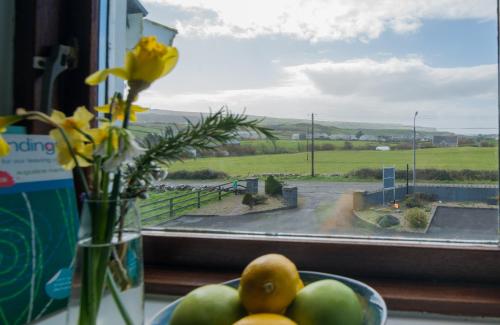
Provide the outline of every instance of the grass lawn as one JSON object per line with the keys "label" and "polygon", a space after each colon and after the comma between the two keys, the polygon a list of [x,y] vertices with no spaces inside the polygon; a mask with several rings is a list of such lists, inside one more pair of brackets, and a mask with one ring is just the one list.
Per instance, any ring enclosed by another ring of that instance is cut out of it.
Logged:
{"label": "grass lawn", "polygon": [[[231,176],[245,176],[253,174],[276,173],[283,173],[306,174],[310,172],[310,161],[306,161],[306,153],[296,153],[294,154],[279,154],[233,157],[201,158],[173,164],[169,167],[169,171],[209,169],[225,172]],[[318,174],[346,173],[353,170],[364,168],[378,168],[395,165],[397,169],[406,169],[406,163],[412,166],[413,158],[412,150],[389,151],[385,152],[364,150],[364,151],[337,150],[333,151],[320,151],[315,154],[315,167]],[[497,148],[463,147],[455,148],[441,148],[421,149],[417,151],[417,169],[432,168],[454,170],[468,169],[479,170],[497,170],[498,166],[497,153]]]}

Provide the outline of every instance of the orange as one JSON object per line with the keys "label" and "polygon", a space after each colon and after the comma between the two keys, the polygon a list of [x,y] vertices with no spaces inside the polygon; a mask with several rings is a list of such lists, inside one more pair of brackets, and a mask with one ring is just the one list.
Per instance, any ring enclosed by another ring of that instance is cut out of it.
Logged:
{"label": "orange", "polygon": [[242,274],[239,290],[240,299],[243,305],[249,313],[268,313],[283,314],[288,305],[292,302],[299,290],[303,288],[303,284],[299,276],[296,266],[289,259],[282,255],[276,254],[268,254],[257,258],[247,265]]}
{"label": "orange", "polygon": [[243,318],[237,322],[232,325],[297,325],[296,323],[289,319],[283,316],[275,314],[265,313],[260,314],[254,314]]}

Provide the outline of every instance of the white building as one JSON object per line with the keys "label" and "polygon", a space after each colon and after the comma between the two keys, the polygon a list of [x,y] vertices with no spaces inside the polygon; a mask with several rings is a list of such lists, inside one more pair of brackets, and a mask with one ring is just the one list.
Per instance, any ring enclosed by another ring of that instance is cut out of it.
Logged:
{"label": "white building", "polygon": [[[160,42],[171,45],[177,33],[175,29],[160,24],[144,18],[149,14],[139,0],[109,0],[108,32],[105,57],[107,55],[108,63],[108,67],[123,66],[126,51],[132,49],[136,44],[140,37],[152,35],[157,37]],[[123,81],[117,78],[107,78],[106,86],[104,82],[99,90],[99,103],[104,103],[116,91],[121,92],[125,89],[125,85]],[[105,68],[103,65],[98,68]]]}
{"label": "white building", "polygon": [[328,137],[332,140],[347,140],[347,141],[355,139],[355,137],[354,135],[342,134],[333,134]]}
{"label": "white building", "polygon": [[359,140],[364,141],[377,141],[378,139],[378,137],[373,135],[362,135],[359,139]]}
{"label": "white building", "polygon": [[375,150],[380,151],[389,151],[392,149],[388,146],[377,146]]}

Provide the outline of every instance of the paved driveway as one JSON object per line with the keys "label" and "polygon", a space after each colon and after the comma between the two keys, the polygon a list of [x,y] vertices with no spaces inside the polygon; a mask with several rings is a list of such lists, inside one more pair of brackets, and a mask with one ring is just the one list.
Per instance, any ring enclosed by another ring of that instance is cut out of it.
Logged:
{"label": "paved driveway", "polygon": [[344,195],[356,190],[375,190],[380,188],[380,183],[353,183],[310,181],[289,181],[288,185],[297,186],[299,191],[299,205],[297,209],[285,210],[263,213],[232,216],[215,216],[211,217],[195,216],[182,216],[173,220],[157,225],[165,228],[185,230],[189,229],[231,232],[253,232],[269,234],[306,234],[339,235],[416,238],[455,240],[484,240],[493,241],[498,239],[497,231],[498,227],[497,209],[463,209],[444,207],[439,208],[426,234],[397,232],[374,227],[352,217],[352,199],[350,195]]}

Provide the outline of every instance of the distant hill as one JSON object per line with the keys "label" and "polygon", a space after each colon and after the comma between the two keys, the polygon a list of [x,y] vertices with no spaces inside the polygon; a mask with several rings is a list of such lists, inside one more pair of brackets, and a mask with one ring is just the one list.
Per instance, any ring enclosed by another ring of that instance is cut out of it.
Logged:
{"label": "distant hill", "polygon": [[[401,124],[389,123],[384,124],[380,123],[339,122],[317,120],[315,123],[315,132],[319,133],[336,134],[354,134],[360,130],[365,134],[378,135],[393,135],[406,134],[412,130],[412,126],[409,126]],[[186,118],[193,122],[199,121],[201,116],[207,115],[207,113],[176,111],[151,109],[149,112],[141,113],[137,124],[139,128],[144,128],[161,129],[164,124],[179,124],[181,125],[186,123]],[[250,118],[261,119],[263,125],[273,128],[283,137],[288,137],[295,133],[305,133],[311,122],[306,119],[295,119],[255,116],[249,115]],[[433,128],[421,127],[417,127],[417,131],[422,134],[434,135],[439,134],[452,134],[448,132],[441,132]]]}

